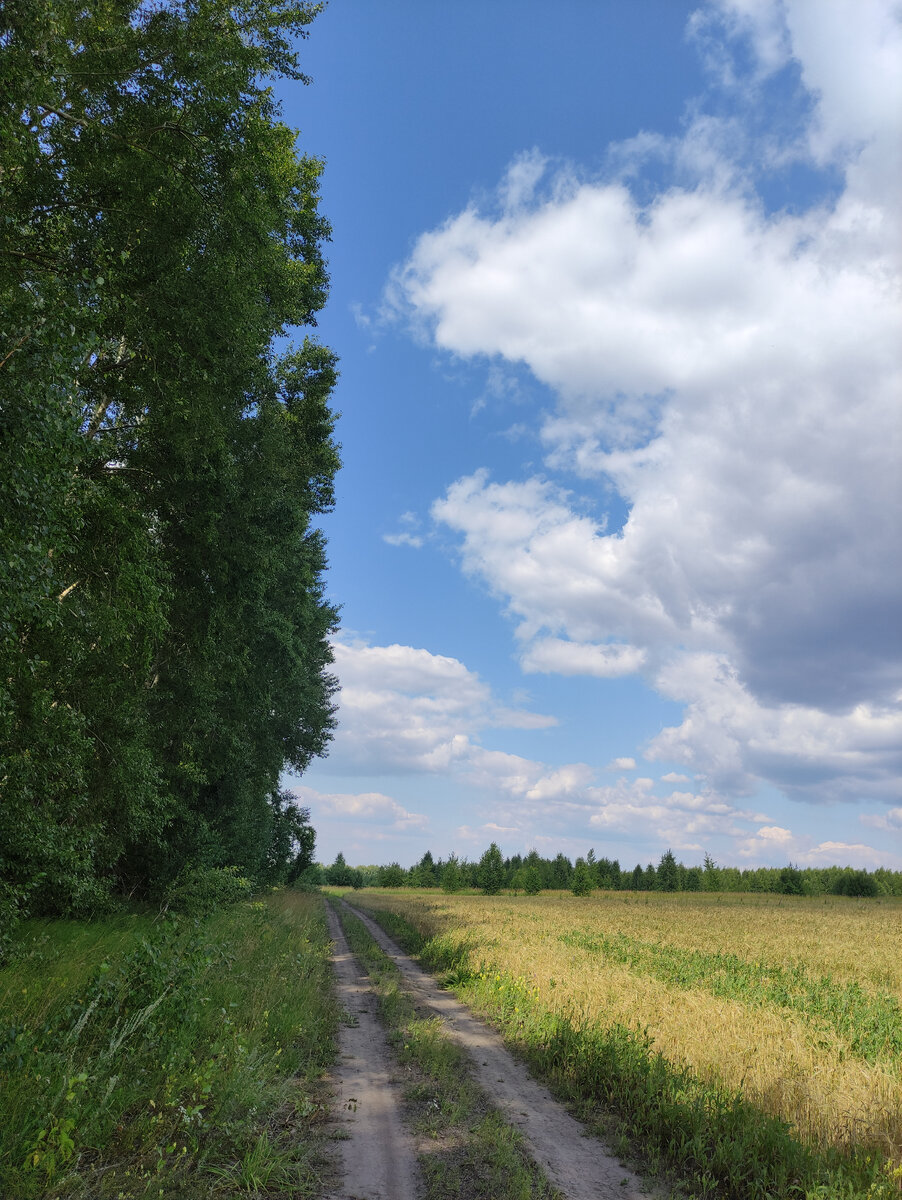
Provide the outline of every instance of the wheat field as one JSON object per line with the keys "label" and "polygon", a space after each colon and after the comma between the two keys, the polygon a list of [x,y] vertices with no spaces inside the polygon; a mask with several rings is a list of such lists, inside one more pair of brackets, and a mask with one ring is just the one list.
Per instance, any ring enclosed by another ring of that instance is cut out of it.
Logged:
{"label": "wheat field", "polygon": [[534,897],[365,892],[360,898],[367,908],[387,908],[402,916],[425,937],[437,936],[465,949],[469,969],[497,972],[516,981],[549,1010],[584,1022],[647,1029],[656,1051],[705,1080],[739,1092],[760,1109],[788,1122],[797,1138],[817,1146],[872,1147],[895,1162],[902,1160],[902,901],[713,894],[597,893],[587,900],[556,892]]}

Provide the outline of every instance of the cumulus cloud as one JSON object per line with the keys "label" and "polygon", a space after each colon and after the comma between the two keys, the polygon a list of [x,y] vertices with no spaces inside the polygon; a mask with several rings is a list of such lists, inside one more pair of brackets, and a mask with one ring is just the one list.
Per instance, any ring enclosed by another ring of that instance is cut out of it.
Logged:
{"label": "cumulus cloud", "polygon": [[871,869],[878,865],[898,869],[902,861],[902,856],[897,852],[864,844],[829,840],[814,845],[813,838],[797,835],[781,827],[762,827],[755,835],[737,842],[736,852],[740,858],[753,863],[762,861],[772,863],[791,861],[802,866],[825,866],[836,865],[860,867]]}
{"label": "cumulus cloud", "polygon": [[715,793],[675,791],[662,795],[656,792],[654,781],[644,776],[631,780],[621,779],[614,786],[589,788],[586,793],[589,825],[600,831],[612,833],[629,833],[639,829],[650,830],[656,840],[675,849],[697,852],[714,837],[749,838],[748,823],[757,815],[735,807]]}
{"label": "cumulus cloud", "polygon": [[664,694],[687,703],[682,724],[662,730],[649,744],[647,756],[682,763],[705,774],[715,787],[735,793],[752,792],[759,778],[771,779],[797,799],[812,801],[854,799],[867,796],[889,800],[898,793],[902,762],[902,714],[897,705],[858,704],[845,713],[833,713],[816,707],[789,703],[771,706],[758,702],[735,668],[723,656],[689,652],[675,657],[656,677],[657,688]]}
{"label": "cumulus cloud", "polygon": [[[635,758],[623,756],[615,758],[608,764],[606,769],[611,770],[634,770],[637,764]],[[667,780],[667,776],[662,777]]]}
{"label": "cumulus cloud", "polygon": [[[794,71],[806,100],[801,125],[764,143],[740,103],[731,117],[697,112],[680,139],[640,138],[621,153],[619,173],[595,180],[529,155],[516,161],[499,187],[497,210],[469,207],[420,239],[393,281],[395,300],[444,349],[460,356],[524,365],[556,394],[557,406],[541,426],[549,476],[495,482],[483,470],[455,482],[433,506],[433,518],[458,534],[463,569],[483,580],[516,620],[523,669],[604,677],[640,671],[665,694],[687,705],[683,724],[656,737],[651,752],[685,764],[719,790],[750,791],[762,778],[805,800],[899,796],[902,675],[902,546],[900,542],[900,235],[896,198],[902,173],[902,21],[891,0],[814,6],[794,0],[718,0],[703,7],[692,28],[724,87],[764,96],[779,72]],[[834,170],[840,187],[802,213],[770,212],[756,191],[755,162],[775,171],[783,157]],[[632,184],[648,154],[672,167],[672,181],[648,193]],[[615,489],[629,514],[619,528],[597,509],[598,484]],[[583,499],[553,482],[551,473],[565,469],[590,484]]]}
{"label": "cumulus cloud", "polygon": [[334,642],[334,668],[340,684],[338,695],[339,724],[328,762],[329,769],[338,772],[371,774],[448,771],[469,759],[481,731],[491,727],[542,729],[557,724],[554,717],[500,704],[480,677],[457,659],[404,645],[373,646],[361,639]]}
{"label": "cumulus cloud", "polygon": [[579,643],[556,638],[547,637],[535,640],[528,645],[521,657],[521,666],[525,672],[555,673],[565,675],[591,675],[604,678],[633,674],[641,668],[645,661],[646,655],[642,649],[623,644],[603,644]]}
{"label": "cumulus cloud", "polygon": [[304,805],[311,809],[315,818],[337,816],[384,826],[400,831],[421,828],[428,824],[426,815],[409,812],[390,797],[379,792],[351,793],[325,793],[306,786],[297,786],[291,793]]}

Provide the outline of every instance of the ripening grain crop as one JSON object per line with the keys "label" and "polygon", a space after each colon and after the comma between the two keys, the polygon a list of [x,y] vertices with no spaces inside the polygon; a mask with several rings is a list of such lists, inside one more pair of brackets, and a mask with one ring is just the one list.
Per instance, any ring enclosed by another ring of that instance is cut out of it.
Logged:
{"label": "ripening grain crop", "polygon": [[902,910],[899,901],[690,894],[597,893],[588,900],[551,892],[538,897],[368,893],[362,898],[367,907],[392,909],[427,936],[441,935],[446,944],[463,948],[468,971],[490,970],[519,981],[546,1010],[573,1017],[579,1024],[621,1025],[647,1030],[656,1051],[704,1080],[739,1092],[759,1109],[789,1122],[796,1137],[812,1147],[870,1147],[897,1163],[902,1159]]}

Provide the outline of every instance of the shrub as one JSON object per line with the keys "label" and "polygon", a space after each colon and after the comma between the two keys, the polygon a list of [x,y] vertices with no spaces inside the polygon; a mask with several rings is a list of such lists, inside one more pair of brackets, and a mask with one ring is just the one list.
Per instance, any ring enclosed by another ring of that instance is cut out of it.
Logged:
{"label": "shrub", "polygon": [[207,867],[193,866],[182,872],[165,893],[165,904],[170,910],[194,917],[203,917],[218,909],[249,898],[253,892],[250,880],[239,875],[237,867]]}
{"label": "shrub", "polygon": [[24,893],[21,889],[0,879],[0,965],[4,962],[10,951],[14,933],[23,915],[24,903]]}

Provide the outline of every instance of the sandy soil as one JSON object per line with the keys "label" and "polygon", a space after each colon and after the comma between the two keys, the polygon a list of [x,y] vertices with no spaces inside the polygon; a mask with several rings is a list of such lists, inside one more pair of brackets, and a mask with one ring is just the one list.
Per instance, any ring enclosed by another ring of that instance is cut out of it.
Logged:
{"label": "sandy soil", "polygon": [[[449,1034],[463,1046],[473,1060],[476,1078],[506,1120],[521,1131],[535,1160],[545,1172],[550,1182],[569,1200],[645,1200],[649,1194],[638,1177],[625,1168],[528,1073],[525,1067],[505,1049],[499,1036],[478,1020],[449,993],[441,990],[365,913],[349,905],[381,947],[396,963],[416,1003],[430,1008],[443,1018]],[[386,1191],[348,1191],[347,1195],[379,1196],[389,1200],[400,1200],[409,1194],[391,1187]],[[377,1065],[375,1079],[390,1079],[390,1067]],[[371,1053],[359,1039],[355,1053],[364,1056]],[[408,1139],[398,1161],[406,1161]],[[357,1006],[344,999],[345,1005],[355,1011]],[[347,968],[357,980],[356,968]]]}
{"label": "sandy soil", "polygon": [[327,905],[338,999],[348,1016],[339,1033],[339,1060],[329,1081],[335,1093],[335,1107],[343,1183],[323,1200],[415,1200],[419,1190],[415,1143],[401,1118],[401,1093],[394,1060],[377,1016],[376,1003],[366,975],[351,954],[335,912]]}

